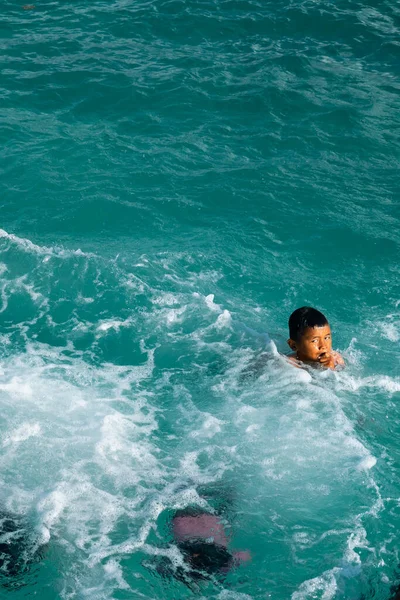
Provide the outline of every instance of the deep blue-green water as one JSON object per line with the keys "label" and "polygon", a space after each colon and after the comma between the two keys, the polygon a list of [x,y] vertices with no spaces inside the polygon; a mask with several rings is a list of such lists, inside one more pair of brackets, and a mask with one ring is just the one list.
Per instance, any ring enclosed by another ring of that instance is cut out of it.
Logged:
{"label": "deep blue-green water", "polygon": [[[225,600],[388,599],[400,576],[400,324],[399,209],[400,105],[400,6],[393,0],[276,0],[182,0],[37,1],[34,8],[6,0],[1,7],[0,150],[1,185],[0,208],[0,511],[20,519],[16,572],[0,569],[0,597],[6,599],[80,600],[197,598]],[[252,562],[193,589],[158,574],[154,563],[165,556],[179,562],[168,524],[175,509],[198,504],[209,509],[226,501],[232,548],[250,550]],[[334,344],[347,361],[345,371],[311,373],[291,367],[278,353],[286,352],[287,320],[293,309],[308,303],[325,312],[333,328]],[[259,359],[267,348],[270,359]]]}

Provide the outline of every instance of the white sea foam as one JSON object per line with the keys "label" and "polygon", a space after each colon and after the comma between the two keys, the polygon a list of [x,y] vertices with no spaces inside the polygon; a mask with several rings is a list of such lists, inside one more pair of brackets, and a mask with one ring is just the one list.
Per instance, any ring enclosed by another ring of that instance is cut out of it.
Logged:
{"label": "white sea foam", "polygon": [[179,298],[176,294],[168,293],[164,293],[166,294],[157,295],[153,296],[152,301],[153,304],[164,306],[173,306],[181,304],[183,298]]}
{"label": "white sea foam", "polygon": [[106,332],[111,329],[118,331],[120,328],[129,326],[133,323],[131,319],[127,319],[123,321],[117,320],[109,320],[101,322],[97,327],[97,331],[104,332]]}
{"label": "white sea foam", "polygon": [[111,580],[116,582],[118,588],[125,590],[130,590],[130,586],[125,580],[123,576],[123,571],[119,564],[116,560],[109,560],[104,566],[104,571],[108,580]]}
{"label": "white sea foam", "polygon": [[217,328],[224,328],[230,326],[232,321],[230,312],[229,311],[225,309],[218,317],[215,325],[216,325]]}
{"label": "white sea foam", "polygon": [[358,469],[361,470],[368,470],[372,468],[376,465],[377,459],[372,456],[368,456],[363,459],[359,462]]}
{"label": "white sea foam", "polygon": [[[73,593],[92,599],[113,597],[113,589],[134,590],[133,576],[125,566],[125,558],[139,565],[146,555],[165,556],[177,565],[182,558],[173,545],[166,544],[165,531],[159,527],[164,512],[196,503],[208,507],[207,501],[198,494],[197,487],[226,481],[236,488],[239,506],[250,506],[253,515],[276,513],[276,522],[264,516],[263,525],[274,535],[291,514],[296,526],[297,509],[305,505],[311,515],[334,498],[347,497],[349,487],[366,485],[368,500],[376,494],[370,479],[376,460],[356,436],[351,422],[342,409],[340,398],[328,388],[350,385],[335,374],[328,380],[293,367],[277,353],[270,340],[262,368],[253,380],[242,376],[255,359],[251,347],[232,348],[228,337],[238,333],[230,312],[209,296],[189,294],[160,295],[146,316],[152,331],[168,331],[169,339],[180,342],[180,325],[188,319],[202,324],[182,337],[195,357],[197,351],[224,358],[223,368],[210,375],[206,370],[197,384],[186,370],[176,381],[176,373],[154,366],[154,345],[148,349],[144,340],[140,350],[148,356],[143,366],[121,366],[87,359],[70,344],[65,350],[27,340],[24,351],[3,363],[0,375],[0,401],[5,418],[1,464],[3,492],[13,509],[37,512],[42,539],[53,545],[64,559],[63,578],[70,583]],[[318,535],[301,527],[286,541],[303,562],[313,545],[324,545],[324,533],[335,529],[339,547],[362,525],[340,529],[330,524]],[[111,315],[94,322],[74,321],[73,331],[91,332],[96,343],[119,330],[137,325],[136,315],[125,319]],[[330,598],[333,580],[324,575],[299,588],[297,598],[307,598],[313,588]],[[223,590],[226,598],[232,597],[233,591]],[[31,298],[40,304],[42,297]],[[344,561],[353,560],[350,552]]]}
{"label": "white sea foam", "polygon": [[251,596],[247,594],[225,589],[220,592],[217,597],[220,600],[252,600],[252,596]]}
{"label": "white sea foam", "polygon": [[214,301],[214,294],[210,294],[205,297],[205,301],[208,308],[214,311],[220,311],[221,309],[221,307],[217,304]]}
{"label": "white sea foam", "polygon": [[372,389],[377,388],[389,393],[394,394],[400,391],[400,378],[383,375],[375,375],[362,378],[357,378],[342,371],[338,376],[336,385],[337,389],[342,389],[352,391],[357,391],[364,388],[368,388]]}
{"label": "white sea foam", "polygon": [[385,324],[381,324],[382,333],[384,337],[394,343],[398,342],[400,338],[400,334],[398,324],[392,323],[389,323]]}
{"label": "white sea foam", "polygon": [[95,254],[91,253],[86,253],[79,249],[73,250],[67,250],[61,247],[55,246],[48,247],[35,244],[27,238],[22,238],[14,234],[9,233],[2,229],[0,229],[0,238],[4,239],[16,245],[22,251],[39,255],[45,256],[44,260],[47,261],[51,257],[65,258],[73,256],[83,256],[89,258],[97,258]]}
{"label": "white sea foam", "polygon": [[301,584],[297,591],[291,595],[292,600],[306,600],[318,597],[322,600],[331,600],[335,596],[337,589],[337,584],[335,576],[339,569],[333,569],[325,572],[321,575],[312,579],[306,581]]}
{"label": "white sea foam", "polygon": [[144,478],[148,481],[153,480],[162,481],[162,473],[158,468],[158,462],[154,454],[154,447],[146,440],[157,427],[154,417],[141,415],[137,413],[131,416],[116,414],[106,415],[101,426],[101,439],[96,446],[96,453],[102,469],[113,477],[115,484],[119,487],[138,485]]}
{"label": "white sea foam", "polygon": [[8,240],[16,244],[23,249],[28,251],[37,253],[42,254],[53,254],[53,248],[41,247],[35,244],[26,238],[21,238],[13,234],[11,234],[0,228],[0,237]]}
{"label": "white sea foam", "polygon": [[26,422],[21,425],[11,432],[6,435],[3,441],[3,446],[6,446],[10,444],[17,444],[26,440],[31,437],[35,437],[40,435],[41,431],[41,427],[39,423],[32,423]]}
{"label": "white sea foam", "polygon": [[179,308],[173,309],[166,309],[164,312],[165,317],[165,321],[167,325],[168,326],[180,323],[182,323],[184,319],[184,317],[186,310],[186,306],[184,306]]}
{"label": "white sea foam", "polygon": [[205,419],[202,425],[200,430],[193,431],[189,434],[191,438],[202,437],[211,438],[215,436],[216,434],[221,432],[221,425],[223,424],[220,420],[216,418],[211,415],[206,415]]}

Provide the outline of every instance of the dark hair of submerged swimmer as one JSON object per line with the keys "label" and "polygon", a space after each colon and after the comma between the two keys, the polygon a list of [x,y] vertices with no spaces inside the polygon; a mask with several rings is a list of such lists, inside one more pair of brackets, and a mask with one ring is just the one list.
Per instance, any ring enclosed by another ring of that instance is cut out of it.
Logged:
{"label": "dark hair of submerged swimmer", "polygon": [[228,548],[229,541],[224,527],[220,517],[204,510],[189,507],[175,512],[171,522],[171,528],[174,540],[184,558],[187,569],[178,569],[173,573],[168,573],[186,582],[188,577],[195,579],[205,579],[211,575],[223,575],[227,573],[233,568],[243,562],[250,560],[249,552],[231,552]]}
{"label": "dark hair of submerged swimmer", "polygon": [[328,321],[324,315],[318,310],[308,306],[304,306],[295,310],[289,317],[289,332],[290,338],[297,343],[304,333],[307,328],[322,327],[328,324]]}

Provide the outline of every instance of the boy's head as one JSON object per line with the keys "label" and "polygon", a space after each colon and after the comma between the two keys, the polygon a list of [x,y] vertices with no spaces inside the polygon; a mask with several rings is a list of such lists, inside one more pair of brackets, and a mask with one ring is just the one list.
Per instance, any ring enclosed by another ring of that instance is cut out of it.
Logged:
{"label": "boy's head", "polygon": [[172,530],[175,542],[183,554],[188,565],[197,571],[204,571],[210,574],[228,570],[232,566],[234,558],[227,548],[228,540],[225,533],[223,525],[219,517],[200,508],[188,507],[181,510],[177,510],[172,520]]}
{"label": "boy's head", "polygon": [[303,362],[317,362],[323,364],[329,359],[332,353],[332,349],[331,332],[329,324],[325,316],[319,311],[311,307],[303,307],[294,311],[289,318],[289,336],[288,343],[290,347],[296,354],[297,358]]}

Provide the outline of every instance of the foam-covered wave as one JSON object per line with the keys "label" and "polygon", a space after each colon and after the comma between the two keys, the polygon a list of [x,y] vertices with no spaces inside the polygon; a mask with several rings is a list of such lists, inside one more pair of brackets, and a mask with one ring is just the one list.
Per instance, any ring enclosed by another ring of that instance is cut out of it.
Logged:
{"label": "foam-covered wave", "polygon": [[[141,572],[151,589],[154,577],[140,565],[153,555],[173,556],[162,514],[190,503],[207,503],[199,489],[217,485],[217,499],[230,489],[231,515],[238,510],[243,519],[235,519],[235,535],[247,545],[258,544],[255,528],[265,526],[266,515],[272,543],[277,544],[283,560],[289,551],[304,557],[316,546],[331,538],[335,524],[323,518],[318,527],[320,542],[297,515],[305,503],[314,514],[349,494],[348,486],[358,481],[361,487],[352,500],[357,503],[374,502],[375,494],[363,487],[364,472],[373,466],[374,459],[357,438],[336,397],[311,380],[308,374],[291,367],[274,351],[264,354],[265,363],[255,379],[248,375],[254,360],[254,350],[231,346],[236,326],[214,299],[195,296],[188,314],[197,306],[213,321],[186,334],[186,341],[195,356],[208,352],[225,360],[216,371],[204,372],[202,380],[191,377],[192,365],[182,365],[189,378],[178,376],[179,370],[157,366],[155,351],[147,347],[147,361],[141,366],[90,365],[84,355],[30,341],[25,352],[3,361],[0,389],[3,416],[2,495],[7,510],[35,514],[44,540],[54,548],[66,582],[77,581],[76,594],[92,588],[96,578],[102,577],[101,594],[108,598],[113,589],[134,589],[134,579]],[[333,537],[343,541],[354,536],[356,514],[349,515]],[[290,517],[292,532],[281,539],[281,527]],[[170,335],[178,337],[181,323],[174,322]],[[101,334],[109,332],[102,322],[98,327]],[[157,307],[153,319],[164,319]],[[243,515],[244,505],[253,518]],[[113,322],[109,328],[121,327]]]}
{"label": "foam-covered wave", "polygon": [[[11,345],[16,334],[23,340],[22,352],[4,352],[0,382],[0,397],[3,411],[2,434],[3,500],[6,510],[32,515],[41,543],[52,549],[66,589],[93,597],[112,597],[115,590],[135,590],[135,581],[140,577],[144,597],[151,597],[153,586],[167,586],[151,568],[153,557],[164,557],[177,566],[183,559],[171,541],[167,523],[171,510],[195,503],[213,510],[214,503],[227,502],[234,544],[248,548],[254,555],[254,566],[250,564],[240,593],[256,598],[261,596],[272,553],[275,573],[282,574],[268,584],[271,593],[286,592],[305,599],[317,588],[332,598],[351,572],[356,580],[360,570],[359,548],[371,548],[364,520],[377,517],[383,505],[373,475],[377,458],[360,437],[341,393],[365,387],[397,385],[391,378],[356,378],[350,373],[311,373],[292,367],[279,353],[271,337],[246,324],[212,294],[199,291],[219,280],[198,275],[185,280],[179,272],[180,255],[168,258],[169,291],[135,276],[139,262],[130,273],[123,263],[101,259],[97,255],[32,248],[29,242],[5,236],[8,246],[2,249],[4,316],[15,294],[29,298],[32,314],[15,321],[4,337]],[[9,249],[27,254],[35,268],[16,275]],[[63,268],[76,274],[70,287],[63,284]],[[65,339],[43,338],[43,332],[59,331]],[[130,311],[129,300],[139,299],[141,310]],[[326,556],[327,569],[320,571],[319,555]],[[237,582],[240,573],[229,576]]]}
{"label": "foam-covered wave", "polygon": [[[399,218],[396,198],[399,148],[398,8],[386,0],[373,7],[360,0],[342,5],[324,0],[268,3],[257,0],[154,0],[75,3],[42,2],[24,5],[5,0],[1,8],[6,35],[2,55],[0,138],[2,185],[0,244],[0,524],[8,518],[5,545],[16,534],[12,551],[23,555],[7,573],[0,565],[0,596],[98,600],[136,597],[173,599],[189,597],[233,599],[389,598],[391,585],[398,580],[399,455]],[[178,570],[185,565],[168,526],[175,510],[194,503],[220,515],[229,531],[231,548],[250,550],[252,562],[190,589],[176,577],[164,578],[156,567],[165,560]],[[295,369],[279,354],[287,351],[287,319],[293,309],[313,304],[329,317],[335,346],[345,355],[346,369],[340,372]]]}

